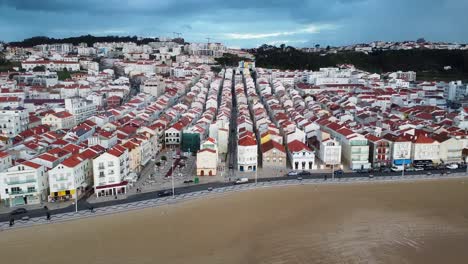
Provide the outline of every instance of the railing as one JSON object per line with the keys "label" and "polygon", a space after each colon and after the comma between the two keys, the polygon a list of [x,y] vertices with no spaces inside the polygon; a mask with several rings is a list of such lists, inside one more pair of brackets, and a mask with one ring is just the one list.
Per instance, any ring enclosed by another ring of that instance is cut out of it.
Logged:
{"label": "railing", "polygon": [[56,181],[67,181],[68,179],[69,178],[62,177],[60,178],[56,178]]}
{"label": "railing", "polygon": [[25,194],[34,193],[38,192],[34,189],[35,190],[25,190],[15,191],[11,191],[11,194],[15,195],[18,194]]}
{"label": "railing", "polygon": [[7,185],[14,185],[28,183],[32,183],[36,182],[36,179],[27,179],[25,180],[9,181],[8,180]]}

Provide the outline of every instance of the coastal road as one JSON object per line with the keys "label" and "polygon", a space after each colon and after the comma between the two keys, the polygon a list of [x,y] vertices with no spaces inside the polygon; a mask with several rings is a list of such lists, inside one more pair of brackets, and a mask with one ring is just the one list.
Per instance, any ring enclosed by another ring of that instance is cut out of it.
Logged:
{"label": "coastal road", "polygon": [[[140,193],[129,196],[127,199],[119,200],[112,200],[93,204],[93,208],[98,208],[116,205],[148,200],[156,198],[159,191],[154,191],[152,192]],[[202,191],[212,187],[213,189],[230,186],[234,184],[227,182],[212,182],[214,183],[198,184],[192,184],[182,187],[175,188],[175,193],[176,195]],[[357,173],[354,172],[350,173],[344,173],[340,180],[347,181],[352,180],[352,178],[359,178],[368,177],[369,173]],[[429,172],[435,176],[441,176],[441,173],[448,171],[446,170],[430,170],[432,171],[405,172],[405,176],[420,175],[425,175]],[[396,172],[384,173],[376,172],[372,174],[376,177],[389,177],[389,179],[397,180],[401,177],[401,172]],[[298,178],[296,176],[292,177],[288,176],[281,176],[283,177],[263,178],[258,179],[258,183],[265,182],[271,182],[289,180]],[[325,180],[325,174],[329,180],[330,178],[330,173],[326,174],[322,173],[312,173],[314,174],[300,176],[303,180],[310,179],[320,179]],[[75,211],[74,205],[65,208],[50,210],[52,217],[56,214],[70,213]],[[29,210],[27,214],[30,218],[39,217],[45,217],[46,213],[44,209]],[[78,210],[89,210],[90,204],[84,200],[80,200],[78,204]],[[0,214],[0,222],[5,222],[9,221],[10,216],[7,212],[3,214]],[[464,169],[459,169],[455,170],[450,170],[450,173],[463,173],[467,171]]]}

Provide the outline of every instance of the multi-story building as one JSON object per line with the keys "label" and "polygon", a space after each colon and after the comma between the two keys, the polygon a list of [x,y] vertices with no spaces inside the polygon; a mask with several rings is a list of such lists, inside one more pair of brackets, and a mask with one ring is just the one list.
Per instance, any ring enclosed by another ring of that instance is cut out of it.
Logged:
{"label": "multi-story building", "polygon": [[216,139],[209,137],[200,145],[200,149],[197,153],[197,158],[196,162],[197,170],[197,176],[214,176],[217,174],[218,160],[218,149]]}
{"label": "multi-story building", "polygon": [[287,144],[288,152],[288,156],[293,170],[310,170],[315,169],[315,153],[306,145],[302,142],[298,140],[295,140]]}
{"label": "multi-story building", "polygon": [[49,125],[51,130],[70,129],[75,126],[75,120],[73,115],[66,111],[63,111],[59,112],[47,114],[42,118],[42,124]]}
{"label": "multi-story building", "polygon": [[71,98],[66,98],[65,101],[65,109],[74,116],[76,124],[80,124],[81,123],[96,113],[96,106],[92,102],[79,97],[75,97]]}
{"label": "multi-story building", "polygon": [[242,172],[247,171],[256,171],[258,163],[257,162],[258,155],[257,144],[256,140],[253,136],[247,135],[238,140],[237,149],[237,162],[238,170]]}
{"label": "multi-story building", "polygon": [[0,110],[0,134],[9,137],[14,137],[28,128],[29,116],[28,112],[25,108],[21,107],[15,108],[6,107]]}
{"label": "multi-story building", "polygon": [[446,135],[434,135],[436,136],[432,136],[440,143],[440,150],[439,155],[441,162],[446,163],[458,163],[462,162],[463,143],[458,139],[454,137],[450,137]]}
{"label": "multi-story building", "polygon": [[126,193],[126,190],[128,182],[124,179],[128,176],[129,170],[129,159],[128,150],[124,147],[120,145],[117,145],[93,160],[93,166],[94,188],[97,197],[104,196],[114,196],[114,195]]}
{"label": "multi-story building", "polygon": [[262,164],[263,169],[264,168],[286,168],[287,157],[285,149],[285,147],[281,144],[273,140],[268,141],[261,144]]}
{"label": "multi-story building", "polygon": [[40,60],[36,61],[23,61],[21,64],[23,69],[27,69],[25,70],[28,71],[32,70],[36,67],[41,66],[45,67],[46,70],[51,71],[60,71],[64,70],[73,71],[78,71],[80,70],[80,66],[79,62],[69,61],[65,61]]}
{"label": "multi-story building", "polygon": [[0,151],[0,172],[1,172],[13,166],[13,163],[11,155],[9,153],[2,151]]}
{"label": "multi-story building", "polygon": [[369,149],[368,140],[363,136],[347,128],[342,128],[337,131],[337,138],[340,142],[342,147],[342,159],[344,163],[348,165],[350,169],[355,170],[365,169],[369,169],[371,165],[369,162]]}
{"label": "multi-story building", "polygon": [[412,151],[412,159],[414,164],[425,163],[431,162],[437,164],[441,163],[440,156],[440,143],[434,139],[430,137],[423,135],[418,135],[413,138]]}
{"label": "multi-story building", "polygon": [[2,200],[6,205],[11,207],[29,204],[38,204],[45,200],[47,196],[48,181],[45,167],[36,163],[29,161],[25,161],[25,162],[9,168],[2,172],[0,172],[0,196]]}
{"label": "multi-story building", "polygon": [[75,197],[75,195],[81,196],[87,187],[91,185],[92,181],[92,168],[90,167],[87,159],[84,159],[78,154],[66,159],[60,164],[48,172],[50,191],[49,200],[67,200]]}
{"label": "multi-story building", "polygon": [[331,138],[327,138],[321,141],[320,140],[320,145],[319,158],[324,165],[327,166],[333,165],[332,166],[341,164],[341,147],[340,143],[336,140]]}
{"label": "multi-story building", "polygon": [[391,165],[391,142],[385,139],[369,134],[366,137],[369,143],[369,160],[372,165],[372,167],[376,168],[383,167],[387,167]]}

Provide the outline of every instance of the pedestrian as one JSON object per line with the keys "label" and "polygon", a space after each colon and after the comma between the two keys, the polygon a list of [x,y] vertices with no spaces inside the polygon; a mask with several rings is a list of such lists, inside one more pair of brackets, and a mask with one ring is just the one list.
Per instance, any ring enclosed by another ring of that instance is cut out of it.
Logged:
{"label": "pedestrian", "polygon": [[51,217],[50,213],[51,212],[47,211],[46,216],[47,220],[50,221]]}
{"label": "pedestrian", "polygon": [[94,213],[94,207],[91,205],[89,208],[90,212],[93,213]]}
{"label": "pedestrian", "polygon": [[327,174],[324,175],[324,180],[327,180]]}
{"label": "pedestrian", "polygon": [[11,228],[14,224],[14,218],[12,217],[10,217],[9,224],[9,225]]}

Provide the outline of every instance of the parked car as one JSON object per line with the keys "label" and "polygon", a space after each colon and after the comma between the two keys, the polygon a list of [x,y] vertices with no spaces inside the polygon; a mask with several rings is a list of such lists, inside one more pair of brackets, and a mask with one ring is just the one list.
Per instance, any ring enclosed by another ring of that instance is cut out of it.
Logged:
{"label": "parked car", "polygon": [[344,171],[341,169],[334,171],[335,176],[336,175],[340,175],[344,174]]}
{"label": "parked car", "polygon": [[360,173],[368,173],[371,171],[368,169],[358,169],[360,170],[355,170],[355,172]]}
{"label": "parked car", "polygon": [[396,172],[401,172],[403,170],[403,166],[392,166],[391,169],[391,171]]}
{"label": "parked car", "polygon": [[157,193],[158,197],[164,197],[173,195],[173,194],[172,190],[164,190]]}
{"label": "parked car", "polygon": [[241,184],[248,183],[249,181],[249,179],[247,178],[240,178],[236,180],[234,184]]}
{"label": "parked car", "polygon": [[302,181],[304,179],[301,177],[297,177],[297,180]]}
{"label": "parked car", "polygon": [[192,183],[195,181],[191,180],[186,180],[183,182],[189,184],[187,183]]}
{"label": "parked car", "polygon": [[290,171],[290,173],[289,171],[287,175],[290,176],[296,176],[300,174],[296,171]]}
{"label": "parked car", "polygon": [[312,175],[311,174],[311,172],[303,170],[303,171],[300,172],[299,175],[306,176]]}
{"label": "parked car", "polygon": [[449,169],[453,170],[458,168],[458,164],[452,163],[453,164],[448,164],[447,163],[446,168]]}
{"label": "parked car", "polygon": [[382,172],[387,173],[393,171],[389,168],[384,168],[383,167]]}
{"label": "parked car", "polygon": [[411,167],[409,168],[408,168],[404,171],[411,172],[416,171],[415,167]]}
{"label": "parked car", "polygon": [[415,171],[422,171],[425,169],[422,167],[414,167]]}
{"label": "parked car", "polygon": [[23,215],[27,213],[27,210],[24,208],[18,208],[16,209],[11,212],[10,213],[11,216],[14,216]]}

